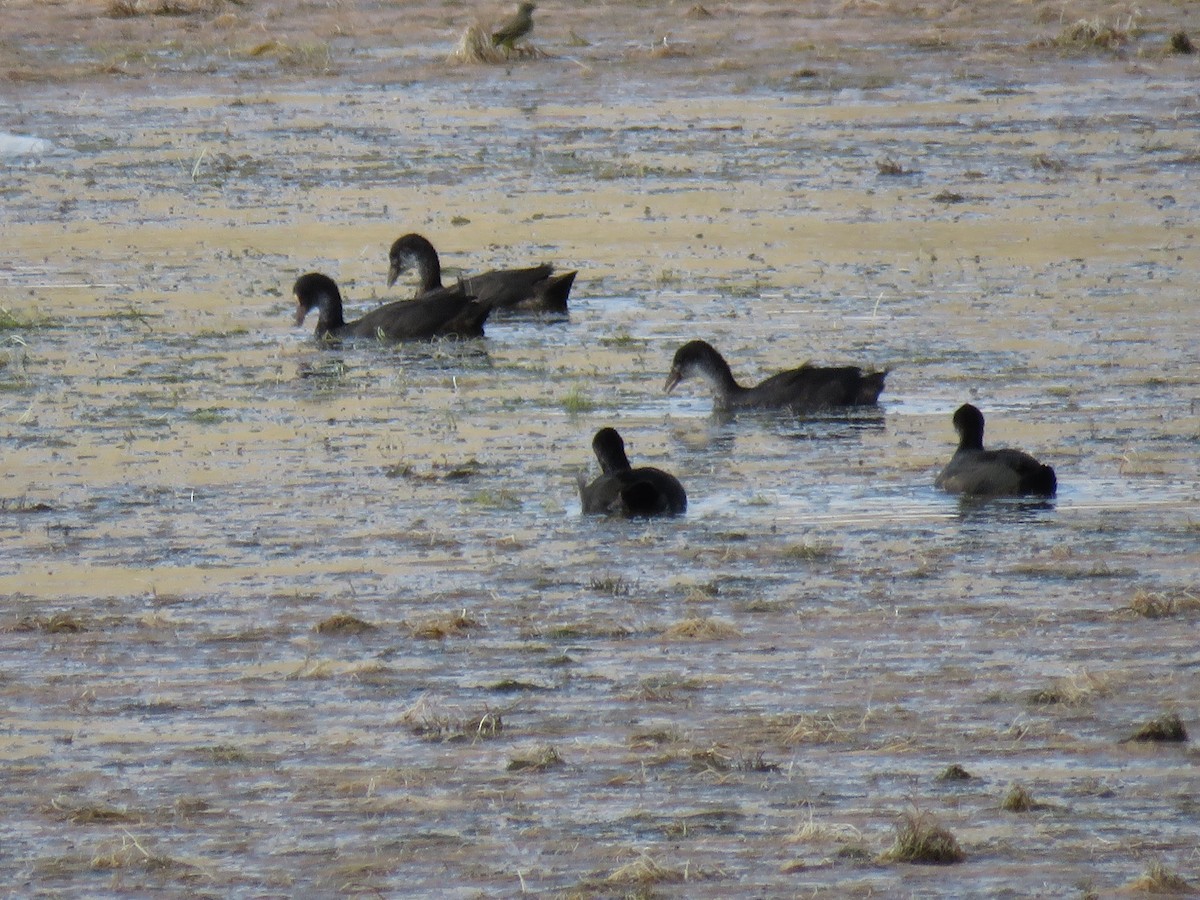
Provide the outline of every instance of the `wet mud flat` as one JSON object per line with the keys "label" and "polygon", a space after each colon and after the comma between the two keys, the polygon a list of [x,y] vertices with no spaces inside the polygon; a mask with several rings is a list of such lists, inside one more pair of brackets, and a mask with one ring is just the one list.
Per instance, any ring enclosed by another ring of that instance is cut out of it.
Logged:
{"label": "wet mud flat", "polygon": [[[866,15],[888,52],[871,51],[860,7],[815,20],[809,48],[782,43],[776,6],[693,19],[674,7],[666,45],[620,31],[644,7],[620,4],[579,13],[575,58],[469,70],[441,64],[452,27],[415,16],[412,44],[365,25],[370,8],[314,7],[306,26],[263,5],[206,16],[103,18],[128,73],[86,82],[108,58],[92,47],[56,79],[12,78],[0,131],[49,141],[51,150],[5,156],[0,365],[0,595],[0,775],[8,804],[0,845],[6,882],[17,895],[348,896],[1103,896],[1199,883],[1196,754],[1187,740],[1131,740],[1150,722],[1196,730],[1200,570],[1196,147],[1195,63],[1154,51],[1176,25],[1165,12],[1123,50],[1034,47],[1069,24],[1012,16],[1027,32],[949,17],[935,44],[928,16]],[[482,342],[321,349],[291,323],[290,283],[305,270],[329,271],[357,310],[386,299],[386,246],[410,229],[430,236],[448,264],[484,268],[548,259],[579,271],[569,322],[494,321]],[[746,382],[808,359],[891,369],[880,409],[846,415],[712,419],[710,400],[693,384],[661,393],[672,352],[692,337],[712,341]],[[931,488],[954,443],[950,413],[968,399],[987,414],[989,444],[1019,446],[1056,465],[1061,488],[1054,501],[964,504]],[[692,501],[683,520],[647,524],[581,518],[575,476],[592,472],[591,434],[611,423],[637,460],[679,473]],[[298,53],[212,54],[222,15],[259,17]],[[948,830],[964,858],[946,866],[904,863],[896,827],[908,818]],[[539,46],[564,52],[566,34],[551,8]]]}

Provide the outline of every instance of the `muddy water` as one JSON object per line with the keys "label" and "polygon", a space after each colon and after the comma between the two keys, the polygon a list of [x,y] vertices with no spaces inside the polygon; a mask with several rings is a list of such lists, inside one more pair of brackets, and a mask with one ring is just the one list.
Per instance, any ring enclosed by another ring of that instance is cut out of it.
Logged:
{"label": "muddy water", "polygon": [[[1122,743],[1146,720],[1174,711],[1195,731],[1200,402],[1195,81],[1168,65],[1014,84],[993,78],[904,81],[869,90],[742,84],[737,93],[685,79],[608,77],[548,63],[529,72],[349,90],[331,80],[216,91],[38,89],[2,128],[52,142],[53,151],[4,158],[2,421],[3,665],[4,879],[17,894],[150,893],[221,896],[550,894],[1024,896],[1116,891],[1157,861],[1196,880],[1196,756],[1187,746]],[[428,234],[449,266],[492,267],[548,258],[580,271],[569,323],[495,321],[482,342],[321,350],[290,324],[290,281],[312,268],[335,275],[356,311],[385,298],[386,245],[408,229]],[[806,360],[891,368],[879,413],[716,422],[702,390],[661,391],[673,348],[696,336],[714,342],[746,381]],[[949,414],[968,399],[986,411],[990,443],[1022,446],[1057,466],[1062,491],[1053,502],[963,505],[931,488],[954,443]],[[650,524],[581,519],[574,485],[596,428],[619,427],[634,458],[679,472],[693,504],[685,520]],[[927,810],[958,837],[968,860],[947,868],[883,862],[898,816]],[[1127,608],[1146,593],[1177,601],[1176,614],[1150,619]],[[1014,782],[1041,804],[1025,814],[999,809]],[[962,783],[936,778],[955,762],[975,776]]]}

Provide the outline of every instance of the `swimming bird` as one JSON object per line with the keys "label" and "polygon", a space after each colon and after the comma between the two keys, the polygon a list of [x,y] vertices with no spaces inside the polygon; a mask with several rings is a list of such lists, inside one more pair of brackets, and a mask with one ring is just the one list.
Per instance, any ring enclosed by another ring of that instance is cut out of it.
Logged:
{"label": "swimming bird", "polygon": [[[461,279],[467,292],[497,310],[566,313],[568,296],[577,273],[573,271],[555,275],[553,265],[544,264],[532,268],[496,270]],[[432,244],[420,234],[411,233],[398,238],[390,247],[388,285],[392,285],[407,269],[416,268],[419,280],[418,297],[442,288],[440,259]]]}
{"label": "swimming bird", "polygon": [[698,376],[709,381],[713,391],[715,411],[727,411],[757,409],[784,409],[796,412],[807,412],[834,407],[874,405],[883,389],[887,371],[866,373],[856,366],[832,367],[818,367],[805,364],[799,368],[782,372],[768,378],[754,387],[744,387],[735,380],[728,364],[718,351],[705,341],[696,340],[685,344],[675,353],[665,390],[669,393],[682,381],[692,376]]}
{"label": "swimming bird", "polygon": [[1057,483],[1055,471],[1051,466],[1042,464],[1027,453],[1014,449],[985,450],[983,446],[984,417],[978,408],[968,403],[960,406],[953,415],[953,424],[960,438],[957,450],[935,481],[935,486],[947,492],[978,496],[1016,496],[1029,495],[1052,496],[1056,493]]}
{"label": "swimming bird", "polygon": [[478,302],[460,285],[425,295],[420,299],[393,302],[382,306],[349,323],[344,321],[342,297],[334,280],[322,273],[309,273],[298,278],[292,289],[297,301],[295,324],[301,325],[310,310],[316,307],[320,314],[314,335],[319,339],[335,339],[349,337],[373,337],[382,341],[424,340],[443,336],[478,337],[483,335],[483,325],[492,308],[487,304]]}
{"label": "swimming bird", "polygon": [[533,2],[520,2],[514,14],[498,26],[492,34],[492,40],[493,46],[504,46],[506,53],[513,51],[515,41],[528,35],[533,29],[532,13],[536,7]]}
{"label": "swimming bird", "polygon": [[676,477],[666,472],[652,467],[632,468],[626,455],[623,439],[615,429],[607,427],[597,432],[591,444],[601,467],[602,474],[588,485],[580,475],[579,486],[582,509],[585,514],[604,514],[631,517],[672,516],[683,514],[687,507],[686,491]]}

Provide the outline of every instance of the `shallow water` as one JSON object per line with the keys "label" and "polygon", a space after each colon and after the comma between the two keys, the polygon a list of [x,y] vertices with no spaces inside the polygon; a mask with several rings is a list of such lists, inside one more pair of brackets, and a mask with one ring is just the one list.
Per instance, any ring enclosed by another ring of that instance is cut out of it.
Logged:
{"label": "shallow water", "polygon": [[[16,894],[151,893],[224,896],[548,894],[1038,896],[1117,890],[1157,860],[1195,880],[1196,756],[1187,746],[1122,743],[1141,723],[1169,711],[1196,727],[1196,647],[1200,402],[1194,138],[1200,113],[1191,76],[1166,67],[1023,82],[914,78],[873,90],[791,89],[766,80],[739,90],[646,72],[592,76],[550,62],[476,81],[459,74],[396,87],[313,80],[215,91],[112,91],[100,105],[68,88],[41,87],[17,119],[60,151],[6,166],[0,385],[3,633],[0,688],[8,714],[0,745],[9,813],[0,829],[9,886]],[[580,271],[569,322],[494,321],[482,342],[322,350],[291,324],[290,282],[305,270],[329,271],[358,311],[385,297],[386,246],[408,229],[429,235],[450,267],[485,268],[546,258]],[[718,422],[698,385],[661,392],[674,347],[696,336],[713,341],[745,382],[806,360],[891,368],[880,411],[802,419],[753,416]],[[1021,446],[1056,466],[1062,490],[1051,502],[962,503],[931,488],[955,441],[949,415],[968,398],[988,415],[988,443]],[[580,518],[575,475],[593,472],[591,434],[612,423],[635,459],[680,473],[692,503],[679,522],[617,522]],[[968,860],[950,868],[883,863],[898,815],[928,810],[959,838]],[[1127,609],[1140,591],[1184,600],[1178,614],[1148,619]],[[998,808],[1013,782],[1043,805],[1024,814]],[[362,633],[317,630],[338,613],[375,626]],[[953,762],[976,776],[964,783],[936,779]],[[895,159],[910,175],[880,175],[881,159]],[[543,768],[512,764],[553,748]]]}

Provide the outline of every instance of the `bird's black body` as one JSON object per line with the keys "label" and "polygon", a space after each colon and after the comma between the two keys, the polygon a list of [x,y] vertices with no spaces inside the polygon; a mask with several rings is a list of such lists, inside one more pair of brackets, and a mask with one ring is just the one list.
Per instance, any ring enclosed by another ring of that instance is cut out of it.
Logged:
{"label": "bird's black body", "polygon": [[[544,264],[530,268],[497,270],[462,278],[466,292],[497,311],[543,312],[565,314],[568,310],[567,300],[576,275],[574,271],[555,275],[553,265]],[[419,280],[417,298],[442,289],[440,259],[433,245],[420,234],[407,234],[397,239],[390,248],[388,285],[392,285],[406,270],[415,269]]]}
{"label": "bird's black body", "polygon": [[875,405],[883,389],[887,371],[865,373],[857,366],[819,367],[808,365],[779,373],[752,387],[744,387],[736,381],[728,364],[718,351],[705,341],[696,340],[683,345],[675,354],[665,388],[668,393],[689,376],[698,376],[708,381],[713,391],[715,410],[722,411],[776,409],[802,413],[837,407]]}
{"label": "bird's black body", "polygon": [[964,404],[954,413],[953,424],[961,439],[954,454],[935,481],[935,486],[947,492],[972,496],[1053,496],[1057,490],[1057,478],[1053,468],[1040,462],[1023,451],[1006,448],[986,451],[983,446],[984,418],[980,410],[970,404]]}
{"label": "bird's black body", "polygon": [[319,314],[315,334],[318,339],[335,339],[366,337],[388,342],[429,339],[446,336],[466,338],[483,336],[483,327],[491,308],[469,296],[462,284],[430,293],[417,300],[398,301],[384,305],[351,322],[345,322],[341,294],[334,280],[320,273],[309,273],[298,278],[292,291],[297,301],[295,323],[302,325],[309,311],[316,307]]}
{"label": "bird's black body", "polygon": [[579,487],[583,512],[587,514],[602,514],[632,517],[674,516],[684,513],[687,507],[687,497],[683,486],[673,475],[653,467],[632,468],[625,453],[623,440],[615,429],[605,428],[597,432],[593,440],[593,448],[602,470],[602,475],[587,485],[581,478]]}

